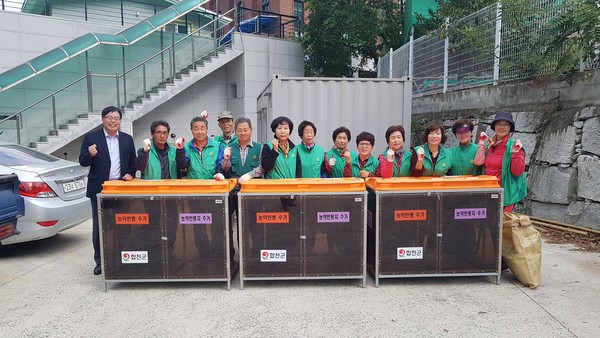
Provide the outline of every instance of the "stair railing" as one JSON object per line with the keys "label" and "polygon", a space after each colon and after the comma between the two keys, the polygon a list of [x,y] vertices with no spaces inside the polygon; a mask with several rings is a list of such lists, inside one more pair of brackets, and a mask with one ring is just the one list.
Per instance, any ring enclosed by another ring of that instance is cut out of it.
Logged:
{"label": "stair railing", "polygon": [[[219,45],[219,40],[226,28],[235,24],[219,25],[221,20],[236,9],[232,9],[215,17],[211,21],[176,41],[176,32],[171,32],[171,44],[138,64],[121,73],[109,74],[94,73],[89,71],[83,76],[60,88],[29,105],[10,115],[0,116],[0,139],[30,146],[44,136],[57,134],[59,129],[83,113],[94,113],[96,109],[110,105],[124,107],[132,102],[140,102],[159,86],[174,82],[178,74],[195,66],[206,58],[217,55],[218,49],[226,45]],[[36,122],[36,127],[28,127],[27,118]],[[32,112],[31,117],[25,116],[28,112]],[[7,125],[14,121],[14,127]],[[88,56],[86,51],[86,65]],[[63,101],[62,96],[67,96]],[[51,115],[47,114],[50,109]]]}

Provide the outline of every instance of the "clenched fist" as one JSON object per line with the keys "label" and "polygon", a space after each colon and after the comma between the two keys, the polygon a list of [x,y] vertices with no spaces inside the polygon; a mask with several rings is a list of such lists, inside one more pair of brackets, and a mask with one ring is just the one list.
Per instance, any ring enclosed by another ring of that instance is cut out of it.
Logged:
{"label": "clenched fist", "polygon": [[417,149],[416,152],[418,156],[418,160],[422,161],[423,160],[425,156],[424,149],[421,147]]}
{"label": "clenched fist", "polygon": [[143,146],[144,144],[143,149],[146,153],[147,152],[150,150],[151,146],[151,140],[148,138],[147,138],[143,140]]}
{"label": "clenched fist", "polygon": [[183,138],[178,138],[175,143],[177,149],[183,149],[185,141],[185,139]]}
{"label": "clenched fist", "polygon": [[97,144],[93,144],[88,147],[88,151],[91,157],[93,157],[97,155],[98,151],[96,145]]}

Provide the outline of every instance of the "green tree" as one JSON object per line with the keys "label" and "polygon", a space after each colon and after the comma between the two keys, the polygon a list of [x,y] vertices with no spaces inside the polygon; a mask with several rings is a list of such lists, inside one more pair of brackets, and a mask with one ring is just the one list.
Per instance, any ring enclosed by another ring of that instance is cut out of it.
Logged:
{"label": "green tree", "polygon": [[[361,69],[370,60],[376,60],[381,54],[382,49],[396,48],[401,45],[402,19],[402,3],[386,0],[307,0],[305,4],[308,15],[308,22],[304,27],[301,40],[306,56],[306,73],[310,76],[352,76],[353,72]],[[356,58],[360,61],[358,67],[352,67],[352,58]]]}

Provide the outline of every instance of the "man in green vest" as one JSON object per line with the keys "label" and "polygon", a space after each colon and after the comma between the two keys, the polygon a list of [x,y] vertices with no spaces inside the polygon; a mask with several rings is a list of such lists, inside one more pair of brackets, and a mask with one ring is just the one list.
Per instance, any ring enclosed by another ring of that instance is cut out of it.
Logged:
{"label": "man in green vest", "polygon": [[252,124],[249,118],[241,117],[235,121],[235,130],[236,140],[234,143],[230,143],[230,147],[226,148],[224,152],[224,158],[221,164],[227,178],[238,178],[238,186],[230,192],[229,199],[229,205],[231,224],[230,229],[231,258],[235,261],[234,251],[238,252],[237,239],[237,213],[238,199],[237,194],[240,189],[240,185],[244,182],[254,178],[258,178],[262,177],[264,172],[260,164],[261,144],[252,141]]}
{"label": "man in green vest", "polygon": [[[184,144],[184,156],[177,155],[177,159],[178,165],[182,168],[187,169],[187,179],[206,179],[225,180],[224,173],[221,167],[221,163],[223,159],[223,148],[215,141],[208,137],[208,123],[207,119],[201,116],[195,116],[190,123],[190,128],[194,139]],[[213,257],[219,259],[223,257],[223,246],[224,231],[214,231],[219,226],[214,226],[210,224],[199,224],[194,226],[194,234],[196,246],[199,254],[201,258]],[[209,227],[212,235],[208,237]]]}
{"label": "man in green vest", "polygon": [[[144,140],[144,145],[138,151],[135,163],[136,167],[141,173],[141,178],[149,180],[170,179],[177,179],[178,168],[176,161],[177,152],[183,156],[183,142],[178,142],[177,149],[167,143],[170,131],[170,127],[168,122],[163,120],[157,120],[152,122],[150,127],[151,139],[148,138]],[[167,231],[169,260],[173,259],[174,246],[178,224],[177,217],[177,205],[174,203],[168,203],[167,222]],[[147,206],[146,211],[150,214],[150,219],[154,226],[158,226],[160,218],[160,211]]]}
{"label": "man in green vest", "polygon": [[237,178],[239,183],[255,178],[263,177],[263,171],[260,165],[260,154],[261,148],[260,144],[251,140],[252,136],[252,125],[250,119],[242,117],[235,120],[235,132],[236,138],[234,142],[230,143],[230,149],[224,151],[224,159],[221,164],[222,169],[225,173],[225,178]]}
{"label": "man in green vest", "polygon": [[152,122],[150,127],[151,137],[144,140],[144,146],[138,150],[136,160],[136,169],[140,171],[142,179],[177,179],[177,173],[176,152],[184,153],[182,144],[177,148],[171,146],[167,143],[170,130],[169,122],[162,120],[157,120]]}
{"label": "man in green vest", "polygon": [[208,122],[205,117],[197,116],[192,119],[190,123],[193,139],[184,144],[184,151],[183,155],[177,154],[177,161],[180,168],[187,170],[187,179],[209,179],[224,180],[224,172],[221,167],[221,163],[224,155],[224,147],[221,147],[218,142],[208,137]]}
{"label": "man in green vest", "polygon": [[222,132],[222,135],[218,135],[214,137],[215,141],[224,148],[233,144],[237,141],[237,137],[234,133],[234,127],[233,116],[231,112],[227,111],[223,111],[218,114],[217,122],[218,120],[218,125]]}

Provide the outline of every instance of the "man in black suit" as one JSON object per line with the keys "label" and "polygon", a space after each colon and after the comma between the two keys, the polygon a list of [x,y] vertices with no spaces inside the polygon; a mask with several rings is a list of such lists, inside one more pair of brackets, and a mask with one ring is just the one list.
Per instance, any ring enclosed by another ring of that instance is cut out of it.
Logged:
{"label": "man in black suit", "polygon": [[96,131],[92,131],[85,134],[81,147],[79,159],[80,166],[90,167],[86,197],[90,198],[91,202],[93,219],[93,232],[92,236],[94,251],[94,258],[96,265],[93,271],[94,275],[101,275],[101,264],[99,234],[97,194],[101,192],[103,183],[108,180],[122,180],[129,181],[133,179],[136,171],[135,164],[135,148],[132,136],[123,132],[119,132],[121,124],[122,113],[120,109],[111,105],[102,111],[102,118],[103,128]]}

